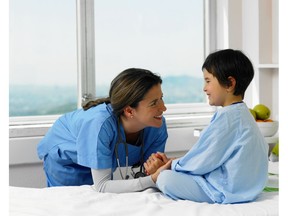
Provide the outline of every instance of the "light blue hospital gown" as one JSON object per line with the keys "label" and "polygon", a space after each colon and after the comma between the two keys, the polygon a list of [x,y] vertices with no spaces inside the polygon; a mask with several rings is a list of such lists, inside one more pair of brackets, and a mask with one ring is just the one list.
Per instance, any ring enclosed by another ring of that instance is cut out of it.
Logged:
{"label": "light blue hospital gown", "polygon": [[158,178],[157,183],[158,188],[165,194],[174,199],[186,199],[194,201],[215,203],[231,203],[246,202],[254,200],[261,192],[265,186],[267,180],[268,166],[268,146],[257,125],[245,103],[238,103],[219,109],[214,115],[209,125],[201,134],[197,143],[193,146],[189,152],[179,159],[173,160],[171,170],[166,170],[161,172]]}
{"label": "light blue hospital gown", "polygon": [[[111,168],[114,172],[117,166],[115,152],[115,145],[118,138],[117,117],[113,114],[111,105],[105,103],[91,108],[86,111],[81,109],[65,114],[58,119],[40,142],[37,149],[39,158],[44,160],[44,168],[47,179],[47,186],[53,186],[92,185],[93,183],[91,169],[106,169]],[[144,129],[144,162],[153,153],[159,151],[163,152],[168,135],[164,117],[161,128],[156,128],[148,127]],[[141,146],[130,145],[128,142],[129,167],[130,166],[140,161],[141,155]],[[126,158],[125,149],[123,144],[119,144],[118,150],[120,166],[125,166]],[[120,125],[120,132],[124,140],[126,139],[123,127]]]}

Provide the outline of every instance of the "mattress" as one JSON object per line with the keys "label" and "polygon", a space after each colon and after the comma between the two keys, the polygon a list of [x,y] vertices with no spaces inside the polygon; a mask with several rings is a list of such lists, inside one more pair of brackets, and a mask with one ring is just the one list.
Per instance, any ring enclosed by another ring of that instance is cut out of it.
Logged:
{"label": "mattress", "polygon": [[185,200],[181,200],[175,201],[165,196],[160,192],[154,189],[150,189],[140,192],[115,194],[117,193],[100,193],[95,191],[92,187],[87,185],[81,186],[39,188],[9,187],[9,208],[10,216],[29,216],[33,215],[42,216],[63,216],[67,215],[72,216],[109,216],[113,215],[126,216],[134,215],[141,216],[151,215],[164,216],[176,215],[185,216],[263,216],[279,216],[279,178],[279,166],[278,162],[269,162],[269,176],[265,190],[259,196],[254,202],[235,204],[215,204],[201,203]]}
{"label": "mattress", "polygon": [[275,216],[279,215],[278,208],[279,195],[278,192],[263,192],[254,202],[238,204],[216,204],[200,203],[184,200],[175,201],[164,196],[161,192],[151,189],[146,190],[142,192],[126,193],[117,194],[113,193],[100,193],[93,190],[91,186],[87,185],[83,186],[57,187],[37,189],[38,188],[9,187],[10,199],[10,207],[9,205],[10,216],[26,216],[31,215],[46,216],[67,215],[72,216],[107,215],[118,215],[122,216],[139,215],[150,215],[165,216],[182,214],[180,216],[211,216],[209,215],[218,216]]}

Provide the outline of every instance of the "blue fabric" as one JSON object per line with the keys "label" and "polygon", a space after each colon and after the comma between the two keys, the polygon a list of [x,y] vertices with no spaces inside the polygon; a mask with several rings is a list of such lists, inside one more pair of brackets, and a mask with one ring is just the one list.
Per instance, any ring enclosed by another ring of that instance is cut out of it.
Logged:
{"label": "blue fabric", "polygon": [[[185,173],[181,172],[175,172],[171,170],[163,170],[157,179],[157,184],[162,192],[169,197],[175,200],[181,199],[182,200],[191,200],[197,202],[202,202],[213,203],[213,202],[206,194],[203,190],[197,183],[195,180]],[[181,191],[181,195],[180,193],[173,193],[176,191]]]}
{"label": "blue fabric", "polygon": [[[171,168],[174,171],[185,173],[203,189],[210,199],[217,203],[231,203],[246,202],[254,200],[261,192],[265,186],[267,180],[268,166],[268,146],[249,110],[244,102],[224,107],[219,109],[213,116],[209,126],[202,132],[197,143],[193,146],[189,152],[179,159],[173,160]],[[183,186],[183,190],[170,190],[169,197],[177,197],[181,198],[189,186],[190,182],[186,180],[186,187],[185,181],[179,180]],[[159,188],[164,186],[157,182]],[[190,197],[191,201],[195,198]],[[162,180],[162,184],[166,182]]]}
{"label": "blue fabric", "polygon": [[[115,145],[118,138],[117,119],[113,112],[110,104],[101,104],[86,111],[81,109],[65,114],[58,119],[39,143],[37,149],[39,158],[44,160],[44,169],[47,177],[48,185],[52,186],[93,184],[90,169],[104,169],[111,168],[115,170],[117,166],[115,152]],[[144,129],[144,160],[148,159],[151,153],[159,151],[163,152],[168,135],[165,119],[163,117],[163,125],[159,128],[148,127]],[[141,147],[128,144],[129,166],[133,165],[139,161],[141,157]],[[119,144],[118,150],[120,165],[125,167],[125,149],[123,144]],[[122,126],[119,127],[124,140],[126,139]]]}

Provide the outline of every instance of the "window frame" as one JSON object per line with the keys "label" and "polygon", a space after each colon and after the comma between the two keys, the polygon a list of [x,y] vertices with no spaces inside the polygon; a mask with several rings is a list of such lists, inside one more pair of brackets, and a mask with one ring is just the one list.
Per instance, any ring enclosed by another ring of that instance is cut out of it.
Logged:
{"label": "window frame", "polygon": [[[77,105],[79,109],[82,103],[95,98],[96,89],[95,86],[95,69],[94,24],[94,0],[76,0],[77,16],[77,82],[78,100]],[[186,104],[166,104],[167,110],[164,114],[168,128],[187,127],[202,127],[208,124],[217,107],[213,107],[205,103],[188,103]],[[60,115],[50,115],[48,116],[35,116],[13,117],[9,117],[9,138],[21,137],[43,136]],[[216,1],[204,0],[204,44],[203,43],[205,56],[215,49],[217,40],[216,35]]]}

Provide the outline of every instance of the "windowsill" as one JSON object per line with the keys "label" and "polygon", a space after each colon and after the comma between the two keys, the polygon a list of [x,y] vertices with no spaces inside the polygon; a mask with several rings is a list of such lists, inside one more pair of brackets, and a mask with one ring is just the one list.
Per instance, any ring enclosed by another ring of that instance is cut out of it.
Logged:
{"label": "windowsill", "polygon": [[178,115],[171,117],[173,116],[165,116],[167,125],[168,128],[172,128],[187,127],[204,127],[208,125],[212,116],[212,114],[202,115],[195,115],[189,114],[191,115]]}
{"label": "windowsill", "polygon": [[[217,108],[204,104],[174,104],[170,105],[171,104],[167,105],[167,110],[164,114],[167,124],[167,128],[179,128],[194,127],[198,128],[204,127],[209,124],[211,118],[216,109]],[[59,116],[60,115],[42,116],[18,117],[10,117],[9,134],[9,138],[33,137],[44,136],[48,130]]]}

